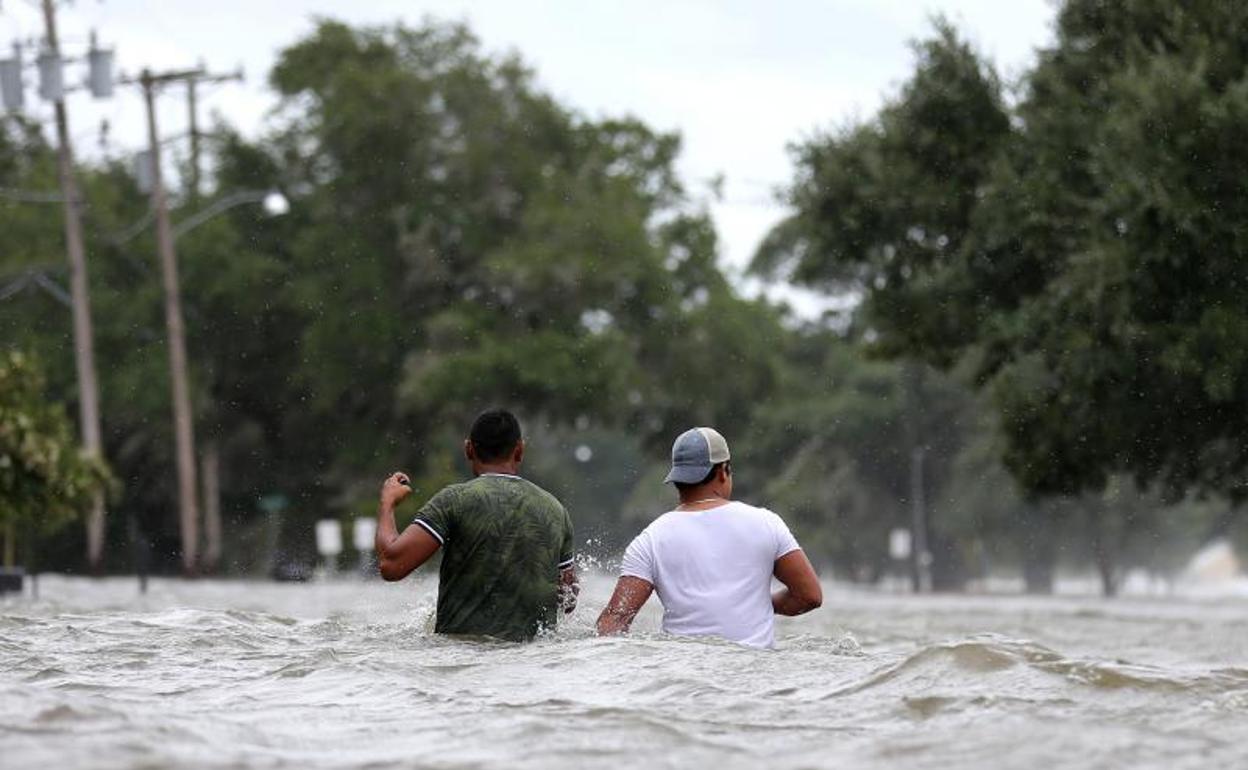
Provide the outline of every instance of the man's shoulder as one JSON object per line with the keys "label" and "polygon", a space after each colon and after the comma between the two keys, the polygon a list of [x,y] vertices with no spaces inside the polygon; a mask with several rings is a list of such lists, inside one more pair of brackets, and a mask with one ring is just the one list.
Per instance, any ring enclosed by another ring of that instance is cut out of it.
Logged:
{"label": "man's shoulder", "polygon": [[429,498],[429,502],[444,505],[450,504],[461,498],[465,482],[446,484],[438,490]]}
{"label": "man's shoulder", "polygon": [[562,512],[565,509],[561,501],[552,493],[528,479],[521,479],[521,481],[526,487],[530,494],[536,498],[542,500]]}
{"label": "man's shoulder", "polygon": [[647,526],[643,528],[642,532],[652,532],[659,531],[679,523],[682,513],[681,511],[674,510],[670,510],[660,514],[651,521]]}
{"label": "man's shoulder", "polygon": [[461,487],[465,493],[487,497],[495,494],[500,490],[510,490],[530,500],[563,512],[564,507],[557,497],[532,481],[519,476],[501,475],[482,475],[456,486]]}
{"label": "man's shoulder", "polygon": [[747,503],[739,503],[742,515],[748,516],[759,522],[760,525],[774,531],[787,531],[788,526],[780,515],[768,508],[751,505]]}
{"label": "man's shoulder", "polygon": [[735,500],[730,503],[731,510],[736,513],[768,520],[780,519],[779,515],[767,508],[750,504],[742,501]]}

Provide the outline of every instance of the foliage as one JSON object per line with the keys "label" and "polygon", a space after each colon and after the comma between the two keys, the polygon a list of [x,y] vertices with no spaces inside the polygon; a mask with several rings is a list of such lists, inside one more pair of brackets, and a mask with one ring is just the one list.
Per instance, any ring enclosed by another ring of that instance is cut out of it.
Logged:
{"label": "foliage", "polygon": [[836,292],[863,293],[860,323],[872,331],[876,351],[889,356],[920,355],[940,365],[949,365],[975,323],[976,307],[958,270],[982,184],[989,174],[996,151],[1009,136],[1009,120],[997,76],[945,21],[938,21],[935,38],[915,46],[918,60],[914,76],[874,120],[805,142],[793,148],[799,175],[789,192],[794,217],[774,230],[754,259],[753,270]]}
{"label": "foliage", "polygon": [[878,336],[877,350],[888,355],[917,355],[942,366],[969,359],[977,382],[992,392],[1007,439],[1004,460],[1027,494],[1068,494],[1101,489],[1114,474],[1128,473],[1143,487],[1159,482],[1173,499],[1190,489],[1239,497],[1248,492],[1245,390],[1248,385],[1242,223],[1246,218],[1239,189],[1248,161],[1235,137],[1248,116],[1248,83],[1242,46],[1248,11],[1234,4],[1070,0],[1059,12],[1056,43],[1024,79],[1021,102],[1008,110],[993,70],[941,23],[933,40],[922,45],[916,75],[874,121],[798,148],[800,175],[791,192],[797,214],[756,261],[759,270],[789,269],[798,280],[820,286],[846,281],[865,295],[859,321]]}
{"label": "foliage", "polygon": [[534,86],[532,74],[516,57],[488,58],[464,27],[435,25],[355,30],[326,21],[310,36],[284,52],[273,72],[273,84],[285,98],[284,119],[269,155],[276,179],[295,192],[298,212],[290,224],[288,286],[281,297],[299,318],[294,383],[320,426],[332,425],[334,478],[374,472],[378,452],[416,459],[429,449],[412,444],[413,435],[439,439],[449,423],[459,432],[473,412],[490,403],[504,403],[560,424],[587,417],[603,425],[628,426],[656,445],[695,415],[742,411],[741,388],[767,382],[778,365],[764,335],[752,334],[733,354],[741,377],[712,387],[686,374],[703,341],[767,324],[779,335],[778,319],[761,307],[738,299],[715,266],[715,236],[704,209],[686,196],[673,171],[680,140],[630,119],[587,120],[572,114]]}
{"label": "foliage", "polygon": [[[1142,1],[1106,18],[1092,3],[1068,4],[1058,39],[1012,104],[994,70],[944,22],[917,50],[917,73],[874,119],[800,145],[793,215],[770,235],[755,262],[757,271],[863,299],[849,328],[799,324],[765,301],[743,299],[722,272],[707,203],[688,193],[675,170],[682,140],[629,117],[585,118],[545,92],[520,57],[489,55],[462,25],[351,27],[327,20],[280,53],[270,81],[282,102],[265,134],[247,139],[218,125],[206,195],[173,195],[175,223],[237,190],[280,189],[292,203],[288,215],[268,218],[257,206],[236,206],[178,238],[198,442],[219,452],[225,525],[240,569],[310,560],[313,519],[371,513],[379,477],[402,466],[425,494],[464,475],[459,443],[477,409],[501,403],[520,413],[531,445],[525,472],[566,500],[590,552],[605,557],[673,499],[661,482],[671,437],[692,424],[714,424],[730,438],[739,495],[785,514],[814,560],[851,579],[875,580],[900,568],[887,557],[887,531],[910,522],[912,462],[921,455],[935,564],[942,586],[1018,564],[1041,590],[1061,553],[1087,564],[1105,553],[1111,579],[1127,566],[1175,567],[1159,541],[1190,546],[1206,532],[1237,532],[1224,506],[1185,498],[1180,510],[1123,486],[1123,470],[1170,479],[1183,452],[1207,438],[1211,416],[1224,417],[1223,443],[1190,453],[1210,489],[1224,489],[1236,466],[1240,351],[1235,187],[1239,149],[1226,137],[1240,115],[1235,52],[1200,18],[1233,10],[1166,11]],[[107,535],[113,545],[135,532],[173,565],[178,544],[162,296],[145,198],[120,160],[80,167],[107,456],[125,484]],[[38,352],[48,367],[47,400],[75,405],[69,312],[46,292],[23,291],[0,303],[0,337]],[[64,285],[61,208],[0,199],[0,281],[35,270]],[[54,190],[55,157],[35,126],[6,118],[0,136],[0,188]],[[1148,34],[1221,42],[1201,56],[1180,46],[1130,43],[1148,13],[1167,21]],[[80,534],[43,542],[46,563],[79,564]],[[983,387],[977,396],[958,385],[965,378]],[[1196,252],[1211,272],[1190,270]],[[1201,208],[1214,200],[1226,221]],[[1045,502],[1035,493],[1071,493]]]}
{"label": "foliage", "polygon": [[[328,20],[280,54],[270,82],[283,100],[270,134],[250,142],[221,126],[213,152],[215,189],[206,200],[176,199],[175,222],[233,190],[282,189],[293,205],[286,217],[264,218],[257,207],[237,207],[178,238],[198,440],[219,447],[226,518],[241,523],[264,515],[256,500],[278,493],[292,500],[280,539],[290,559],[308,555],[311,519],[371,501],[378,477],[397,466],[409,468],[424,489],[462,475],[458,445],[472,415],[485,405],[507,404],[532,424],[555,433],[573,424],[595,431],[623,431],[648,451],[665,450],[671,435],[695,421],[743,427],[755,403],[779,375],[780,315],[766,304],[740,299],[716,266],[716,237],[704,204],[687,195],[674,172],[681,141],[630,118],[584,119],[543,93],[519,58],[488,56],[463,26],[436,24],[355,29]],[[124,505],[162,552],[176,548],[164,327],[150,231],[142,228],[146,202],[120,168],[107,165],[80,171],[88,201],[88,248],[108,453],[126,480]],[[68,314],[46,298],[25,294],[0,309],[0,327],[24,334],[53,360],[66,360]],[[59,211],[47,206],[22,238],[59,264]],[[54,378],[58,392],[72,399],[72,371],[67,366]],[[6,182],[26,189],[42,184],[28,168]],[[734,377],[707,376],[727,364]],[[16,255],[15,265],[32,264],[34,256]]]}
{"label": "foliage", "polygon": [[84,456],[78,447],[63,408],[46,400],[44,378],[36,361],[27,354],[11,348],[0,355],[0,524],[32,523],[45,533],[50,533],[84,513],[90,506],[93,495],[107,487],[111,477],[101,459]]}

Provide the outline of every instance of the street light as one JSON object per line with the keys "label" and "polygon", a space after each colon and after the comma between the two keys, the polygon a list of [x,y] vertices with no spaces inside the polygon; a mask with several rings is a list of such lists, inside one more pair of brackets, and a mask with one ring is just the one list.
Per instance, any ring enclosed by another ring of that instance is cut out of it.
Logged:
{"label": "street light", "polygon": [[174,239],[182,237],[190,231],[225,212],[239,206],[249,204],[260,204],[267,215],[273,217],[282,216],[289,211],[289,202],[282,193],[276,190],[244,190],[226,195],[207,207],[174,225],[172,229]]}
{"label": "street light", "polygon": [[[175,238],[182,236],[228,210],[245,204],[260,204],[267,216],[272,217],[282,216],[289,212],[290,205],[288,200],[281,192],[274,190],[261,191],[257,190],[233,193],[180,222],[174,228]],[[27,289],[43,291],[68,309],[74,307],[70,293],[41,269],[32,268],[22,272],[8,283],[0,287],[0,302],[8,300]],[[139,222],[139,226],[128,228],[123,235],[112,239],[113,244],[119,246],[129,242],[146,230],[151,224],[151,217]],[[25,202],[44,203],[53,201],[29,200]]]}
{"label": "street light", "polygon": [[288,199],[278,191],[270,191],[265,197],[262,203],[264,209],[269,216],[273,217],[282,216],[289,212],[290,206]]}

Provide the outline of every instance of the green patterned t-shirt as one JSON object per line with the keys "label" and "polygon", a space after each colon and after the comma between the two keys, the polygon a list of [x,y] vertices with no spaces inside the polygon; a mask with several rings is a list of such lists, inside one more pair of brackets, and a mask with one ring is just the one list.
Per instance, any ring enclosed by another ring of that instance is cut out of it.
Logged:
{"label": "green patterned t-shirt", "polygon": [[441,542],[442,552],[435,629],[437,633],[485,635],[513,641],[529,641],[541,628],[554,628],[558,612],[558,586],[560,570],[573,564],[573,530],[569,514],[555,497],[534,484],[515,475],[486,474],[464,483],[451,485],[438,492],[419,510],[414,521]]}

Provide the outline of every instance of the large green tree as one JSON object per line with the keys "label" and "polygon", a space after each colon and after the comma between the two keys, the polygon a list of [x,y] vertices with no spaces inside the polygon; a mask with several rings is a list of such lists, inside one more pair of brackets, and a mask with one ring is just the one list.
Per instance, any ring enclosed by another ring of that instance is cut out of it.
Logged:
{"label": "large green tree", "polygon": [[794,220],[778,231],[756,264],[813,284],[847,285],[863,294],[861,321],[878,336],[877,349],[892,355],[918,355],[943,366],[969,358],[979,383],[991,390],[1007,437],[1004,460],[1028,494],[1067,494],[1100,489],[1117,473],[1131,474],[1141,486],[1160,484],[1174,495],[1191,488],[1242,497],[1247,491],[1248,363],[1243,185],[1248,159],[1237,140],[1248,115],[1248,60],[1240,43],[1248,26],[1248,10],[1232,3],[1071,0],[1059,8],[1055,43],[1024,78],[1017,106],[1008,110],[990,68],[944,24],[921,51],[915,76],[874,121],[800,147]]}
{"label": "large green tree", "polygon": [[[472,412],[491,402],[508,403],[540,420],[567,424],[583,418],[637,432],[650,447],[664,443],[678,424],[743,417],[776,375],[779,317],[764,305],[739,299],[716,266],[716,238],[704,206],[688,195],[673,170],[681,142],[632,119],[587,120],[559,105],[535,85],[532,72],[514,57],[488,57],[464,27],[439,25],[358,29],[327,21],[308,37],[282,53],[271,80],[286,102],[282,126],[266,152],[274,177],[293,192],[298,226],[286,247],[290,282],[281,295],[302,321],[290,345],[299,351],[293,382],[320,435],[332,443],[329,477],[345,484],[403,458],[445,469],[447,455]],[[708,377],[726,358],[735,369],[733,378]]]}

